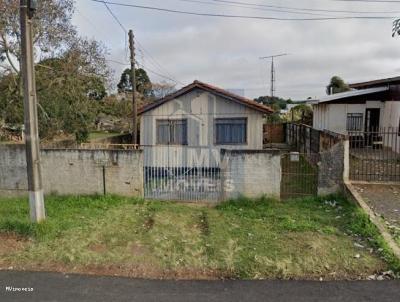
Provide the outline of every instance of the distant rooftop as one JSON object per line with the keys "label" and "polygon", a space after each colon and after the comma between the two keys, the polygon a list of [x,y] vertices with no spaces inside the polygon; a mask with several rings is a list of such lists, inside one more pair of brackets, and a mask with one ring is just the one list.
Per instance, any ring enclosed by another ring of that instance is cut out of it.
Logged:
{"label": "distant rooftop", "polygon": [[376,87],[388,85],[393,84],[400,84],[400,76],[396,76],[398,77],[393,77],[389,78],[374,80],[363,82],[349,84],[350,88],[357,89],[362,89]]}
{"label": "distant rooftop", "polygon": [[355,90],[339,93],[334,94],[323,97],[316,101],[310,102],[312,104],[317,104],[335,101],[348,99],[349,98],[366,95],[382,92],[387,91],[390,89],[387,87],[374,87],[376,88],[372,88],[357,90]]}

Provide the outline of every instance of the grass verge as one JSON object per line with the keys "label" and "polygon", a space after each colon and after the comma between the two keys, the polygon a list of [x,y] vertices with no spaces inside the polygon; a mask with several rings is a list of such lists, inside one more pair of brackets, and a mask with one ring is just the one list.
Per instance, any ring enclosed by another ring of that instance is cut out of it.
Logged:
{"label": "grass verge", "polygon": [[325,198],[310,198],[281,202],[265,198],[255,200],[243,198],[226,202],[214,207],[169,202],[147,201],[112,196],[70,197],[49,196],[46,200],[47,220],[39,225],[31,224],[28,219],[29,213],[27,201],[23,199],[0,199],[0,239],[3,243],[0,249],[0,268],[34,269],[118,275],[136,277],[159,278],[209,279],[219,278],[256,279],[270,278],[293,279],[358,279],[390,269],[399,270],[399,263],[391,254],[376,229],[360,210],[340,196],[333,196]]}

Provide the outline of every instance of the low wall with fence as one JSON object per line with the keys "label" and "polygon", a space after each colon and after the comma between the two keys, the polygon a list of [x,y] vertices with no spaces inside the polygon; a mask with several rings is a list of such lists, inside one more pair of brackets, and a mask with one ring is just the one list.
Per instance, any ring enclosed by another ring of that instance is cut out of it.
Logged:
{"label": "low wall with fence", "polygon": [[[143,196],[143,158],[142,151],[138,150],[89,150],[67,149],[43,149],[41,152],[41,158],[42,174],[44,190],[46,194],[53,193],[64,195],[70,194],[74,195],[97,194],[103,194],[107,193],[128,196]],[[0,195],[10,195],[25,194],[27,191],[27,181],[25,149],[24,145],[0,145]]]}
{"label": "low wall with fence", "polygon": [[300,124],[288,123],[286,127],[286,141],[292,150],[301,153],[307,160],[310,164],[315,166],[317,170],[317,180],[316,186],[318,195],[324,195],[339,192],[343,190],[343,182],[345,162],[345,146],[348,146],[348,137],[344,135],[325,130],[323,131],[315,129],[307,125]]}

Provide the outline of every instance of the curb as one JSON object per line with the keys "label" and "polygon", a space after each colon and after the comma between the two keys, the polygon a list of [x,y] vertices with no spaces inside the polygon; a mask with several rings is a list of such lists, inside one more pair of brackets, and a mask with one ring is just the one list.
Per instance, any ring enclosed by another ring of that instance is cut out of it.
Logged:
{"label": "curb", "polygon": [[348,191],[360,207],[366,212],[370,219],[372,223],[376,226],[386,242],[391,250],[392,250],[395,256],[400,260],[400,247],[396,243],[393,238],[387,230],[385,226],[375,214],[350,182],[345,182],[345,185]]}

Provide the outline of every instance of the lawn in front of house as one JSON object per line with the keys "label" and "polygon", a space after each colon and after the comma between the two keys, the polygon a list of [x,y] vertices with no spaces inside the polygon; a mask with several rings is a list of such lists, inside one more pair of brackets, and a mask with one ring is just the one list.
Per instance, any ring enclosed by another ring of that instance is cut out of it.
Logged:
{"label": "lawn in front of house", "polygon": [[[393,268],[399,268],[398,264],[384,248],[378,256],[378,250],[383,244],[376,230],[366,219],[359,209],[341,197],[313,198],[281,202],[265,198],[253,200],[243,198],[223,203],[215,207],[201,205],[139,200],[114,196],[80,197],[63,197],[51,196],[46,199],[47,221],[38,225],[31,224],[28,219],[29,209],[25,199],[0,199],[0,269],[48,270],[150,278],[212,279],[219,278],[257,279],[269,278],[298,279],[356,279]],[[386,257],[387,261],[382,261],[382,256]]]}

